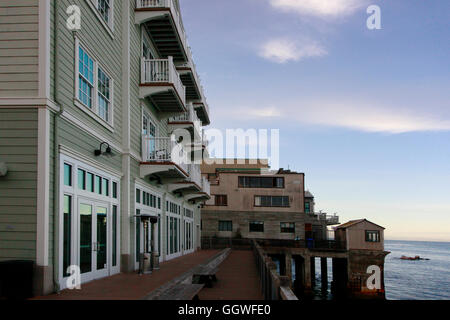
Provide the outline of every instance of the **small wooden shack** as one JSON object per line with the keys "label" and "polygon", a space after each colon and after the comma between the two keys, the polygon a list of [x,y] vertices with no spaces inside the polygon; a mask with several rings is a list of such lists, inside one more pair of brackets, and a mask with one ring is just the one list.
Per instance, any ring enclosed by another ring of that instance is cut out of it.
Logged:
{"label": "small wooden shack", "polygon": [[335,230],[335,240],[346,244],[346,250],[375,250],[384,251],[384,228],[376,224],[365,219],[361,219],[359,220],[353,220],[338,226]]}

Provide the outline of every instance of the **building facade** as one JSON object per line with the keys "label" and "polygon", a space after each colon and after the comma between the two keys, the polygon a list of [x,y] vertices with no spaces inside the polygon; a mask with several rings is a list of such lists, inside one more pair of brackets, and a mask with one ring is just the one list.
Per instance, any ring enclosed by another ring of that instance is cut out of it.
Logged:
{"label": "building facade", "polygon": [[[186,37],[178,0],[19,0],[0,2],[0,161],[8,171],[0,179],[0,260],[32,260],[36,263],[35,294],[46,294],[65,288],[71,265],[80,267],[82,283],[121,272],[132,272],[138,269],[142,253],[152,251],[161,262],[195,251],[200,245],[200,205],[210,197],[209,182],[201,176],[200,167],[189,161],[197,154],[201,154],[205,144],[202,127],[210,123],[209,110]],[[177,136],[184,136],[183,143]]]}
{"label": "building facade", "polygon": [[258,165],[248,160],[235,161],[231,164],[224,160],[211,165],[204,163],[202,167],[202,173],[211,183],[211,198],[202,210],[202,236],[207,237],[231,238],[275,239],[286,240],[304,240],[308,239],[327,240],[327,226],[340,223],[338,217],[314,212],[314,197],[309,191],[305,191],[305,174],[285,170],[271,171],[266,161],[258,161]]}

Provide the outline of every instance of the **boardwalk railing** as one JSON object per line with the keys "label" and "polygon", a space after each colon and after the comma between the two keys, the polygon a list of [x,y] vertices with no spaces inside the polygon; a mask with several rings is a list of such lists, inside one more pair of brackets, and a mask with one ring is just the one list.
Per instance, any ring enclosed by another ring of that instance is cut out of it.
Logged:
{"label": "boardwalk railing", "polygon": [[264,247],[274,247],[297,248],[305,248],[313,250],[317,250],[346,251],[346,244],[347,243],[333,240],[317,240],[313,239],[299,240],[288,240],[266,239],[257,240],[260,245]]}
{"label": "boardwalk railing", "polygon": [[220,249],[231,248],[237,250],[252,250],[252,244],[251,239],[244,239],[228,238],[206,237],[202,237],[201,242],[201,249]]}
{"label": "boardwalk railing", "polygon": [[265,300],[298,300],[291,288],[291,280],[286,276],[280,276],[277,272],[276,264],[272,260],[264,251],[255,240],[252,240],[252,246],[255,258],[255,261],[260,278],[262,290],[264,295]]}

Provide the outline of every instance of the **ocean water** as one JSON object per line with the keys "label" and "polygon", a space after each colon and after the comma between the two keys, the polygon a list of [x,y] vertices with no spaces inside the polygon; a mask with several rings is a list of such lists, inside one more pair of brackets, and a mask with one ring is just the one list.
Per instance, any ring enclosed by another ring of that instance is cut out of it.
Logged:
{"label": "ocean water", "polygon": [[[389,300],[450,300],[450,242],[427,242],[405,241],[385,241],[385,250],[392,252],[386,257],[385,266],[385,278],[386,298]],[[429,259],[429,261],[407,261],[398,259],[402,256],[418,256]]]}
{"label": "ocean water", "polygon": [[[450,242],[427,242],[405,241],[385,241],[385,250],[391,252],[386,258],[385,263],[385,282],[386,298],[389,300],[450,300]],[[316,279],[313,289],[315,300],[332,300],[333,296],[331,291],[332,273],[332,261],[328,258],[328,286],[323,288],[321,284],[321,276],[320,259],[316,259]],[[402,255],[413,257],[418,256],[431,260],[409,261],[400,259]],[[293,276],[295,279],[295,265],[293,262],[292,271]],[[278,261],[275,261],[278,269],[279,265]]]}

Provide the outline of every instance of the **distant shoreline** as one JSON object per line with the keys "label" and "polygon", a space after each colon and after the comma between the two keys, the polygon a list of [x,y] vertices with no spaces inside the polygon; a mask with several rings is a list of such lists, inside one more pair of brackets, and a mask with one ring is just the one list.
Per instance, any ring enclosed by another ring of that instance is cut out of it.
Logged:
{"label": "distant shoreline", "polygon": [[385,239],[385,241],[389,241],[404,242],[423,242],[440,243],[449,243],[450,245],[450,241],[444,241],[440,240],[442,241],[425,240],[397,240]]}

